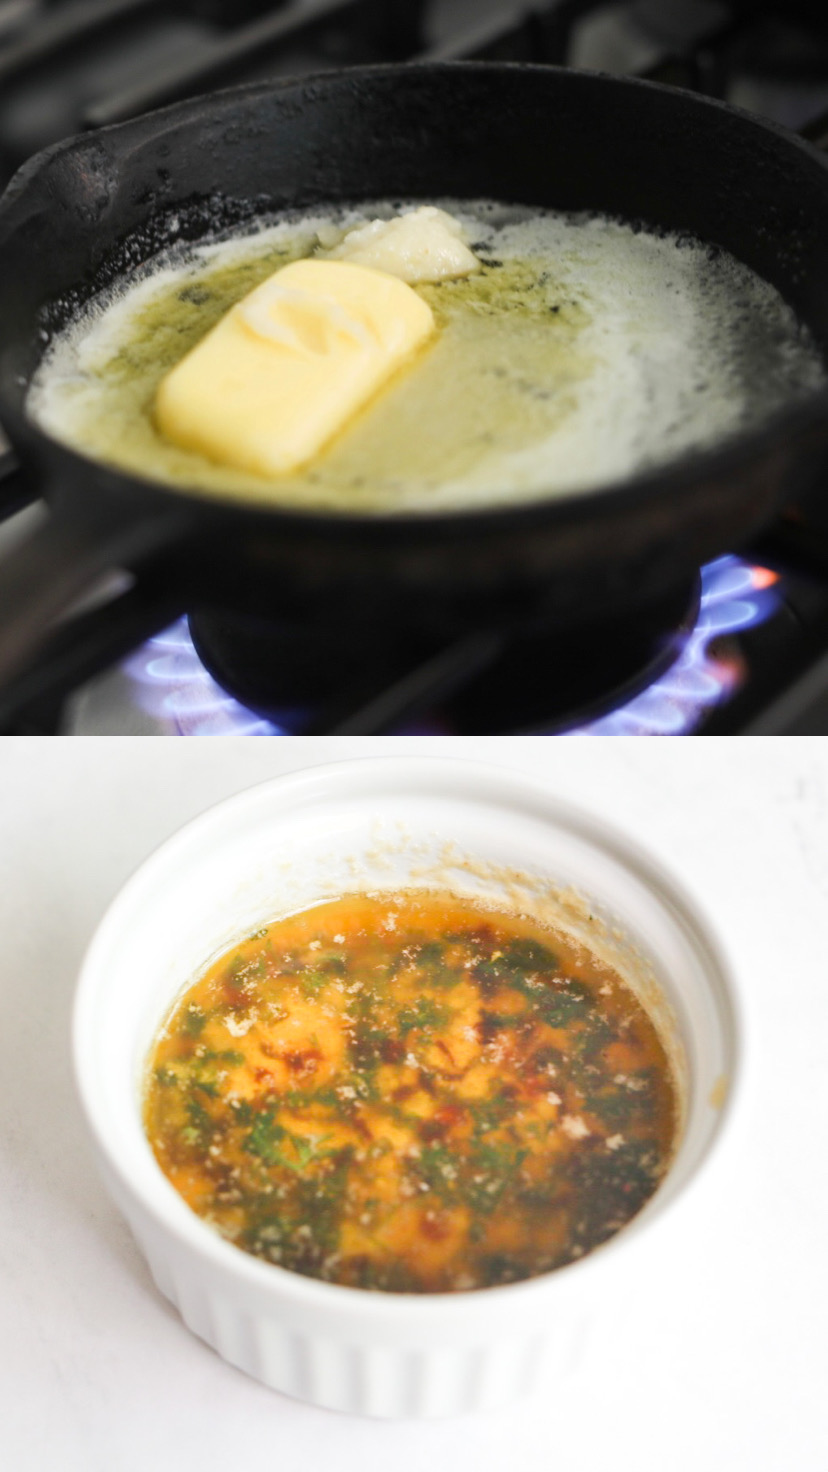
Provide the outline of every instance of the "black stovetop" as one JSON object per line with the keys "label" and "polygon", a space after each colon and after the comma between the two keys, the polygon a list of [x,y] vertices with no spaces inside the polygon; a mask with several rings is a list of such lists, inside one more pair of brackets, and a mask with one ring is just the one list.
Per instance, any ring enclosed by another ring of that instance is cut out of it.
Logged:
{"label": "black stovetop", "polygon": [[[697,584],[604,630],[507,632],[494,627],[443,645],[410,633],[358,660],[300,630],[266,630],[263,659],[276,679],[247,685],[243,659],[230,659],[239,633],[203,611],[191,623],[170,599],[112,578],[94,603],[61,626],[34,664],[0,696],[0,732],[184,734],[310,732],[518,733],[588,731],[603,734],[828,732],[828,538],[817,525],[822,508],[773,529],[760,547],[739,550],[702,570]],[[828,143],[828,16],[811,0],[626,0],[534,0],[283,0],[0,0],[0,184],[36,149],[82,128],[101,126],[190,95],[243,81],[382,60],[473,58],[578,65],[641,75],[727,98]],[[31,496],[0,449],[0,552]]]}

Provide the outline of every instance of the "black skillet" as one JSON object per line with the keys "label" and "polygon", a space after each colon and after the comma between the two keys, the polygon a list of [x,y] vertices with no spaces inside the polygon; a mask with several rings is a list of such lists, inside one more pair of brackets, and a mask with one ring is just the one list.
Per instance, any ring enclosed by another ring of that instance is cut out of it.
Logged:
{"label": "black skillet", "polygon": [[242,88],[187,103],[51,147],[21,169],[0,204],[0,421],[50,503],[51,516],[4,566],[0,592],[0,678],[6,678],[38,645],[50,621],[107,568],[124,565],[181,594],[181,606],[215,605],[280,618],[341,621],[350,612],[450,631],[541,616],[568,621],[660,595],[714,555],[744,543],[788,500],[813,487],[828,466],[828,393],[821,392],[716,452],[700,454],[594,493],[482,513],[367,517],[252,509],[241,503],[183,495],[83,458],[47,438],[25,416],[26,389],[50,334],[89,294],[179,237],[192,239],[265,210],[368,198],[488,197],[571,210],[596,210],[692,234],[730,251],[779,288],[828,354],[828,166],[814,150],[783,130],[713,101],[638,81],[536,66],[456,64],[373,68]]}

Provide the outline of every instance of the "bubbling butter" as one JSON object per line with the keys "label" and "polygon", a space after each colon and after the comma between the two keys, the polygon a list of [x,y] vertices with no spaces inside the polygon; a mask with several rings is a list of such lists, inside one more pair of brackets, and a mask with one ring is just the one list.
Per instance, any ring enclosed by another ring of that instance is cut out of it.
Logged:
{"label": "bubbling butter", "polygon": [[310,510],[349,513],[438,512],[526,503],[596,490],[702,449],[720,444],[826,384],[826,370],[815,345],[776,290],[735,259],[698,241],[649,232],[610,218],[544,212],[490,202],[435,201],[458,221],[479,265],[476,271],[410,287],[432,311],[437,330],[430,343],[338,431],[309,465],[276,477],[224,465],[164,440],[153,420],[153,403],[161,380],[227,312],[276,271],[301,258],[327,256],[349,235],[415,208],[405,202],[374,203],[264,221],[255,233],[169,249],[90,304],[51,344],[32,383],[27,410],[42,429],[91,457],[189,492]]}

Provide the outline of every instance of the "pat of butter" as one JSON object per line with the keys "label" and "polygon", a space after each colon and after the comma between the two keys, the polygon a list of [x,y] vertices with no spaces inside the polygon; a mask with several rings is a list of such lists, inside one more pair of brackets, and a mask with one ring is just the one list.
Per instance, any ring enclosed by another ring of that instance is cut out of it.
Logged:
{"label": "pat of butter", "polygon": [[467,275],[479,269],[480,262],[462,240],[462,225],[448,213],[433,206],[424,206],[389,220],[377,220],[350,230],[341,242],[326,252],[327,258],[345,260],[391,274],[411,284],[437,281]]}
{"label": "pat of butter", "polygon": [[160,432],[173,443],[222,463],[272,478],[309,462],[435,330],[432,309],[409,286],[389,275],[346,262],[299,260],[278,271],[229,311],[160,383],[155,403],[155,421]]}

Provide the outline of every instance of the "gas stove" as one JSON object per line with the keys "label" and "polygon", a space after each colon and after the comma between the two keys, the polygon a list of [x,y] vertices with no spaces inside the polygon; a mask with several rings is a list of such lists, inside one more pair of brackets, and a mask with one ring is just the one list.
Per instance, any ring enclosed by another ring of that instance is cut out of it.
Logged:
{"label": "gas stove", "polygon": [[[567,734],[752,734],[828,732],[828,543],[821,506],[799,507],[754,547],[740,548],[702,569],[694,583],[604,626],[588,623],[572,630],[488,628],[443,642],[416,631],[349,645],[347,633],[254,627],[204,609],[189,615],[165,594],[114,574],[58,627],[38,658],[0,696],[0,732],[49,734]],[[799,130],[828,147],[828,19],[818,4],[699,0],[564,0],[523,4],[492,0],[232,0],[0,0],[0,183],[34,151],[81,128],[94,128],[219,86],[382,60],[443,59],[512,60],[580,66],[643,76],[725,98]],[[0,444],[0,558],[13,555],[13,541],[37,514],[36,489],[24,483]]]}

